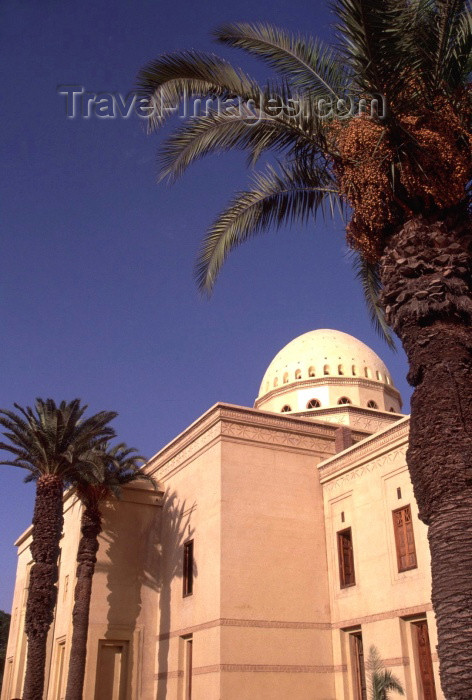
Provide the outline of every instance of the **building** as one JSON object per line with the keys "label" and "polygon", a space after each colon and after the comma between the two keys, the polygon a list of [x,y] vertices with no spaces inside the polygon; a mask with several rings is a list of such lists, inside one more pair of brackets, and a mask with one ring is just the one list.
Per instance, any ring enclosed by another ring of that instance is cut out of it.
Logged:
{"label": "building", "polygon": [[[435,623],[430,600],[430,563],[425,527],[419,520],[405,459],[409,419],[401,414],[401,398],[383,361],[363,343],[345,333],[318,329],[294,339],[275,356],[264,376],[254,409],[217,403],[152,458],[146,467],[159,481],[163,492],[158,494],[139,484],[126,489],[124,500],[107,505],[93,590],[84,699],[91,700],[359,700],[366,698],[364,660],[373,644],[402,683],[408,700],[443,698],[439,686]],[[65,497],[65,533],[62,546],[57,613],[50,635],[46,700],[60,700],[64,694],[70,644],[76,549],[79,537],[80,505],[72,494]],[[25,661],[24,612],[28,586],[30,529],[17,540],[19,559],[2,700],[20,697]]]}

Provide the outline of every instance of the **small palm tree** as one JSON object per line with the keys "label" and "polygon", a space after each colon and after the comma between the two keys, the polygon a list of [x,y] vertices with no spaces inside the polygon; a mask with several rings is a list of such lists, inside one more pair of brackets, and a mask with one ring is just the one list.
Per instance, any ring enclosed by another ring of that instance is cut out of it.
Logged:
{"label": "small palm tree", "polygon": [[72,641],[66,695],[66,700],[82,700],[87,648],[87,641],[92,583],[99,546],[98,538],[102,530],[101,504],[112,496],[119,497],[123,486],[134,481],[141,480],[150,481],[155,488],[156,484],[154,478],[140,469],[146,459],[137,454],[135,449],[127,447],[123,442],[112,447],[106,446],[98,451],[91,451],[90,460],[96,465],[93,470],[85,473],[77,482],[77,493],[83,505],[81,524],[81,535],[77,556],[77,576],[74,597]]}
{"label": "small palm tree", "polygon": [[447,697],[472,698],[472,628],[463,612],[470,608],[470,572],[472,565],[472,221],[470,212],[472,201],[472,93],[469,75],[472,67],[472,9],[467,0],[334,0],[337,44],[331,48],[319,40],[295,36],[271,25],[238,23],[221,27],[215,34],[218,41],[261,59],[279,75],[265,86],[218,56],[191,51],[162,56],[139,71],[139,92],[151,102],[150,130],[158,128],[181,100],[202,98],[201,103],[213,102],[213,108],[186,121],[168,138],[161,151],[161,176],[173,180],[204,155],[235,149],[246,150],[251,166],[273,153],[277,159],[255,174],[252,188],[238,194],[207,231],[195,271],[200,289],[210,291],[227,256],[238,245],[269,228],[310,221],[324,205],[350,215],[346,233],[374,322],[391,344],[390,327],[398,334],[409,360],[409,383],[414,387],[407,459],[421,520],[428,525],[433,579],[432,600],[438,627],[438,649],[443,689]]}
{"label": "small palm tree", "polygon": [[370,700],[389,700],[389,691],[394,691],[404,696],[404,692],[400,682],[389,669],[385,669],[383,662],[376,647],[372,645],[369,650],[369,654],[366,667],[370,682],[370,686],[369,690]]}
{"label": "small palm tree", "polygon": [[74,482],[79,473],[91,472],[94,467],[91,450],[98,452],[106,440],[114,437],[114,431],[108,424],[117,414],[113,412],[103,412],[84,418],[87,405],[81,406],[79,398],[69,402],[62,401],[58,406],[52,399],[44,400],[37,398],[34,408],[15,405],[17,412],[0,409],[0,423],[9,442],[0,442],[0,448],[13,454],[14,458],[0,463],[19,467],[30,471],[25,481],[36,481],[36,495],[33,520],[31,551],[33,562],[31,571],[25,619],[25,629],[28,641],[27,663],[23,694],[23,700],[42,700],[43,696],[47,633],[53,619],[57,593],[58,563],[63,524],[63,495],[64,487]]}

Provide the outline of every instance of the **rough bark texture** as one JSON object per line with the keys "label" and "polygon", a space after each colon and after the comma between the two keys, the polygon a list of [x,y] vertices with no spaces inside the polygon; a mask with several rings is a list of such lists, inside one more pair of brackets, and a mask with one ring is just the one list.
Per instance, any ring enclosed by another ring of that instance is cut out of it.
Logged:
{"label": "rough bark texture", "polygon": [[408,380],[414,388],[411,404],[410,436],[407,460],[421,519],[428,525],[433,577],[432,599],[438,626],[438,648],[442,689],[448,700],[470,700],[472,696],[472,332],[472,246],[471,224],[467,213],[462,211],[448,216],[445,220],[419,218],[409,221],[390,241],[382,261],[383,301],[388,320],[401,339],[409,360]]}
{"label": "rough bark texture", "polygon": [[63,524],[63,507],[62,503],[63,483],[60,477],[53,475],[44,475],[38,478],[34,513],[31,550],[34,564],[31,569],[25,620],[25,629],[28,641],[28,649],[26,671],[23,695],[23,700],[42,700],[43,696],[47,637],[50,626],[53,620],[57,595],[58,563],[60,550],[59,546]]}
{"label": "rough bark texture", "polygon": [[74,596],[73,621],[73,629],[69,669],[66,694],[66,700],[82,700],[87,650],[87,641],[92,583],[96,561],[96,557],[99,546],[98,537],[101,531],[101,517],[98,505],[85,506],[82,516],[81,529],[81,538],[79,543],[77,559],[78,564],[77,571],[77,577]]}

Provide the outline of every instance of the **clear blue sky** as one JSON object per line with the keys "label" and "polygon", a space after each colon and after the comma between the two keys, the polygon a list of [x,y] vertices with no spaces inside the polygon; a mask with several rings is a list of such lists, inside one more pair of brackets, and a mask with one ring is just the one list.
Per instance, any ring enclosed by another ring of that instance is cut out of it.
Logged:
{"label": "clear blue sky", "polygon": [[[66,120],[64,98],[57,94],[57,85],[76,84],[91,92],[129,92],[141,65],[162,53],[191,48],[216,51],[260,77],[267,71],[244,55],[213,44],[209,32],[223,21],[270,21],[292,30],[328,36],[332,19],[325,3],[305,0],[235,0],[228,2],[173,0],[104,3],[36,0],[5,1],[0,5],[2,85],[2,131],[0,324],[2,337],[1,407],[11,408],[13,403],[30,404],[36,396],[71,399],[78,396],[94,410],[109,409],[120,412],[115,424],[121,438],[149,457],[217,400],[252,406],[264,371],[275,353],[295,336],[315,328],[335,328],[353,334],[371,346],[386,361],[405,400],[408,396],[404,352],[391,353],[371,328],[359,288],[348,261],[341,222],[327,221],[262,236],[235,252],[226,265],[211,301],[200,299],[191,274],[202,233],[235,190],[244,188],[248,177],[243,157],[237,154],[208,159],[193,167],[176,186],[156,185],[156,154],[161,135],[147,137],[139,118]],[[22,471],[0,466],[1,569],[0,609],[10,610],[16,562],[14,540],[31,522],[35,485],[22,483]]]}

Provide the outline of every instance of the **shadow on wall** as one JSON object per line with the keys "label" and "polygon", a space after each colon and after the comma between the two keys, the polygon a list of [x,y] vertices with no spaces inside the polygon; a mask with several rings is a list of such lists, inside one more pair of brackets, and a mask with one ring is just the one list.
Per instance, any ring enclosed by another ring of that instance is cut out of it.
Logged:
{"label": "shadow on wall", "polygon": [[[170,638],[172,581],[176,578],[183,578],[183,561],[184,543],[193,538],[194,530],[190,523],[192,514],[195,504],[187,506],[185,501],[179,503],[176,492],[166,492],[163,508],[161,526],[161,540],[163,547],[159,570],[160,575],[159,582],[160,593],[159,602],[158,668],[158,681],[157,700],[166,700],[167,696],[168,662]],[[197,570],[195,561],[193,561],[193,576],[197,577]]]}
{"label": "shadow on wall", "polygon": [[[140,627],[144,621],[139,619],[148,595],[159,590],[160,551],[159,540],[161,509],[141,507],[137,504],[124,501],[108,502],[104,510],[104,524],[102,539],[106,547],[106,557],[108,561],[106,569],[108,596],[107,629],[106,638],[113,639],[117,638],[116,630],[120,629],[131,642],[139,621]],[[120,697],[131,697],[131,687],[137,650],[133,650],[127,664],[127,673],[120,681]],[[150,652],[153,646],[149,641],[155,634],[153,625],[144,630],[144,648]],[[148,659],[144,658],[142,663],[149,663]],[[91,652],[98,653],[98,649]]]}

